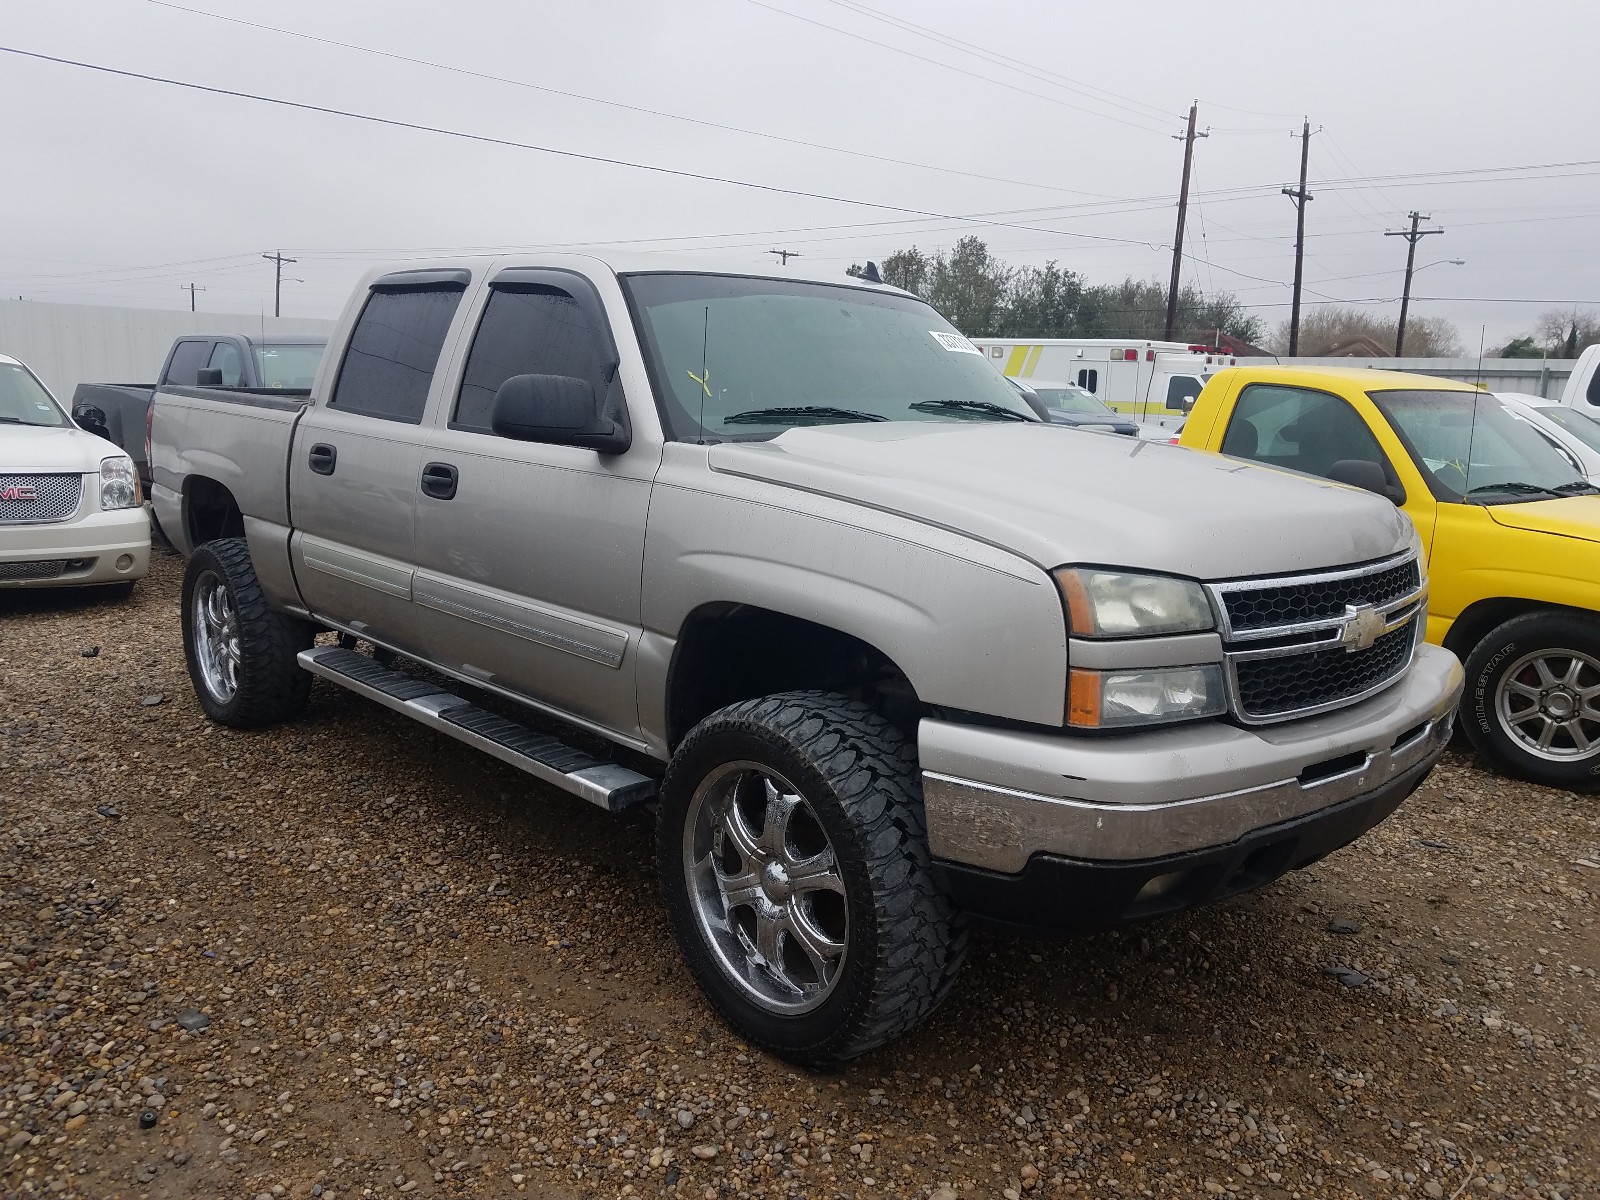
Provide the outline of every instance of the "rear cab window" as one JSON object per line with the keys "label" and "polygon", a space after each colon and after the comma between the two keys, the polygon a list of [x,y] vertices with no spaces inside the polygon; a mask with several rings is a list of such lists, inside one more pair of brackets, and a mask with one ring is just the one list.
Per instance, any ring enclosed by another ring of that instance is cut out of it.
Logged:
{"label": "rear cab window", "polygon": [[210,339],[186,339],[176,344],[171,354],[161,384],[191,387],[196,386],[199,370],[207,364],[207,353],[211,345]]}
{"label": "rear cab window", "polygon": [[441,353],[466,283],[466,272],[428,272],[443,279],[422,279],[410,285],[376,282],[353,330],[328,403],[329,408],[397,422],[420,424]]}

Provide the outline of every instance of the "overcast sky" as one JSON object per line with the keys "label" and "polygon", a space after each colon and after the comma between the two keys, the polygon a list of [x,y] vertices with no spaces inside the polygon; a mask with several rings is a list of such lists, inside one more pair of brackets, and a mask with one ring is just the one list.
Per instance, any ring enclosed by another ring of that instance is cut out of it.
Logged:
{"label": "overcast sky", "polygon": [[1593,68],[1600,4],[1530,0],[1509,11],[1502,3],[1065,3],[932,0],[596,0],[558,4],[535,0],[274,0],[0,0],[0,44],[41,54],[516,142],[842,198],[810,198],[446,137],[0,54],[0,294],[42,300],[187,308],[186,282],[200,285],[200,308],[247,314],[272,305],[272,248],[297,257],[283,286],[285,315],[333,316],[366,266],[438,249],[628,242],[678,262],[715,248],[718,261],[766,270],[769,247],[800,250],[804,268],[829,272],[912,245],[935,251],[971,231],[1012,262],[1058,261],[1094,281],[1167,276],[1185,117],[1191,99],[1211,137],[1197,143],[1185,276],[1207,291],[1230,290],[1273,325],[1287,315],[1295,211],[1279,189],[1297,174],[1301,114],[1312,120],[1305,299],[1398,300],[1406,243],[1382,235],[1417,207],[1447,232],[1419,244],[1415,294],[1424,298],[1413,311],[1453,319],[1470,347],[1527,330],[1548,301],[1600,305],[1600,77]]}

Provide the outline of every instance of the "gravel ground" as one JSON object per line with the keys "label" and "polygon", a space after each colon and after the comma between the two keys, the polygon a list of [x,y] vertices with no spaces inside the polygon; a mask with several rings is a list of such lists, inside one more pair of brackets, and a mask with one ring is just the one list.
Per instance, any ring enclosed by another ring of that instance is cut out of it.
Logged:
{"label": "gravel ground", "polygon": [[360,699],[319,683],[307,720],[262,734],[233,734],[203,721],[184,675],[178,629],[179,560],[164,557],[126,605],[45,593],[0,597],[0,1196],[104,1197],[463,1196],[1128,1197],[1600,1196],[1600,801],[1499,780],[1456,751],[1389,823],[1331,859],[1247,897],[1130,932],[1057,945],[981,936],[952,1000],[919,1032],[830,1076],[808,1075],[740,1044],[702,1003],[677,956],[657,902],[647,817],[611,818]]}

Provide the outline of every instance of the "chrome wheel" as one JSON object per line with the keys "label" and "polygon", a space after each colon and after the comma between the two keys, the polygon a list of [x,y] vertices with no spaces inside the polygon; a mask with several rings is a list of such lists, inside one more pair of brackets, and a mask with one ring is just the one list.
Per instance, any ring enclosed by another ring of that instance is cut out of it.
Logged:
{"label": "chrome wheel", "polygon": [[230,703],[237,691],[241,650],[238,618],[225,583],[217,573],[208,571],[199,578],[193,591],[193,633],[195,658],[204,684],[212,699],[221,704]]}
{"label": "chrome wheel", "polygon": [[1523,751],[1551,762],[1574,762],[1600,753],[1600,661],[1581,652],[1552,648],[1522,656],[1504,673],[1496,691],[1496,709],[1501,725]]}
{"label": "chrome wheel", "polygon": [[749,761],[720,765],[703,780],[692,798],[684,827],[682,857],[691,909],[701,932],[722,970],[759,1006],[774,1013],[794,1015],[815,1009],[830,995],[841,974],[850,943],[846,889],[831,842],[808,802],[790,782],[771,770]]}

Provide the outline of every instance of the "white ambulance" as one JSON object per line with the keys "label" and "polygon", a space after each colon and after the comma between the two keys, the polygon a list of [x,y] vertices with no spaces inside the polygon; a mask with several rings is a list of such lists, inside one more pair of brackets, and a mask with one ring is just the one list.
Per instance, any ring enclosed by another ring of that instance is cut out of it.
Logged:
{"label": "white ambulance", "polygon": [[973,338],[973,342],[1005,376],[1030,384],[1070,384],[1081,387],[1118,412],[1127,413],[1143,425],[1172,429],[1181,423],[1207,378],[1222,367],[1236,365],[1236,357],[1203,345],[1136,339],[1001,339]]}

